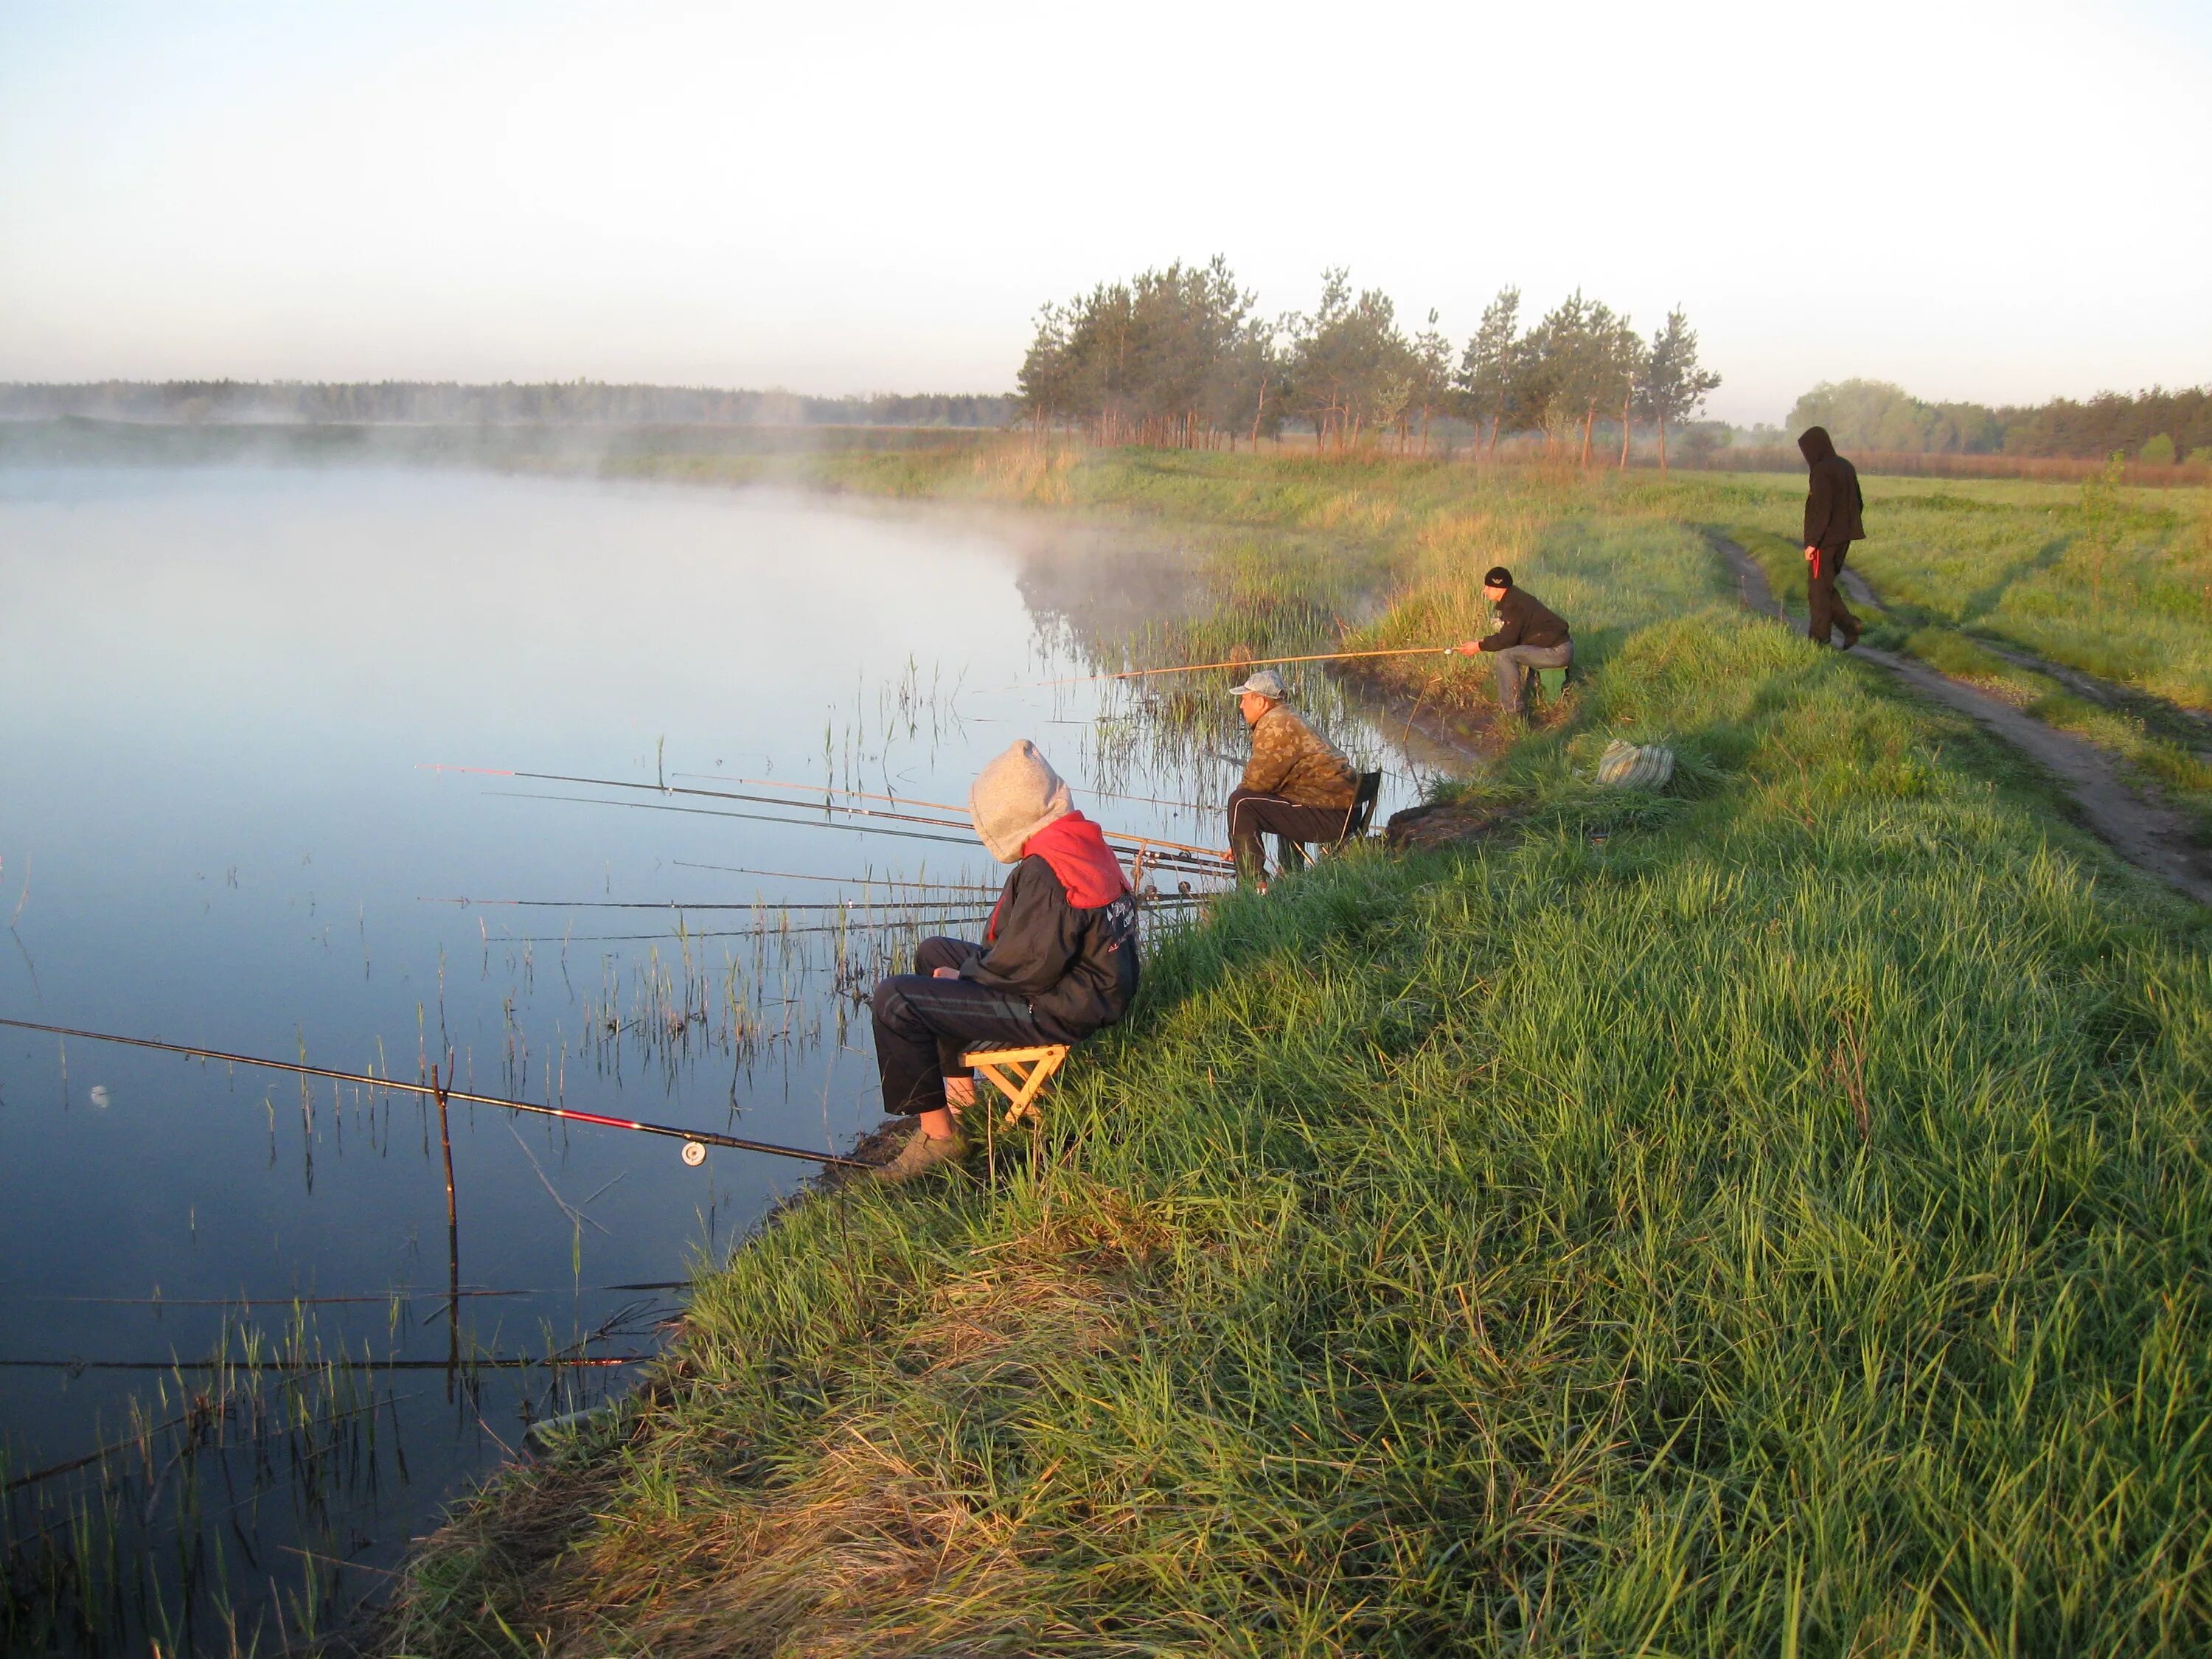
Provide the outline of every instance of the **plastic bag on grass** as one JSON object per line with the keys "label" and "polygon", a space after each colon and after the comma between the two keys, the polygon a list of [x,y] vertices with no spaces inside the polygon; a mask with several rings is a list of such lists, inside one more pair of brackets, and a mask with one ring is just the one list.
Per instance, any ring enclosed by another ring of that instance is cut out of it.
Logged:
{"label": "plastic bag on grass", "polygon": [[1675,756],[1671,749],[1661,744],[1635,745],[1617,738],[1610,742],[1599,760],[1595,779],[1600,786],[1656,791],[1665,787],[1674,775]]}

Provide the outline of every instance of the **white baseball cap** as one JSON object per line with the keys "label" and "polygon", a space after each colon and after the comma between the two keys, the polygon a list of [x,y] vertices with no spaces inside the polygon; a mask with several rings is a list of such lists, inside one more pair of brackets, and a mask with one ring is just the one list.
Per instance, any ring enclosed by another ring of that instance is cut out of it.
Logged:
{"label": "white baseball cap", "polygon": [[1248,694],[1257,695],[1279,702],[1286,698],[1286,691],[1279,674],[1271,667],[1253,672],[1245,682],[1231,689],[1230,695],[1240,696]]}

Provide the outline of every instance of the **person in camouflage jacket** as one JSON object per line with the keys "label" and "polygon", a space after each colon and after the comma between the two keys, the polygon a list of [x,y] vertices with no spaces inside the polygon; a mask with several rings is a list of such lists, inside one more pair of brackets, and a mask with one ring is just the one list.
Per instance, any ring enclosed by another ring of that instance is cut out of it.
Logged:
{"label": "person in camouflage jacket", "polygon": [[1346,757],[1285,705],[1283,681],[1273,670],[1260,670],[1232,690],[1252,734],[1252,751],[1241,785],[1231,793],[1227,811],[1231,844],[1241,880],[1264,884],[1263,833],[1277,836],[1278,864],[1284,872],[1304,866],[1306,842],[1334,842],[1341,836],[1358,789],[1358,776]]}

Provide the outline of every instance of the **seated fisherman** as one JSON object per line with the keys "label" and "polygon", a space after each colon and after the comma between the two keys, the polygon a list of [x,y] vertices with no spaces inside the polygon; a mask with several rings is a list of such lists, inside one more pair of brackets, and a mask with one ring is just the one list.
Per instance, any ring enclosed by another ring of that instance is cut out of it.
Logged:
{"label": "seated fisherman", "polygon": [[1358,793],[1358,777],[1346,757],[1285,705],[1284,682],[1273,669],[1261,669],[1231,690],[1251,733],[1252,750],[1241,785],[1231,793],[1227,809],[1230,842],[1240,879],[1258,882],[1265,877],[1262,832],[1276,836],[1279,865],[1285,872],[1304,864],[1304,843],[1338,839]]}
{"label": "seated fisherman", "polygon": [[1459,654],[1493,653],[1499,702],[1504,714],[1524,717],[1528,714],[1528,684],[1536,669],[1566,668],[1572,661],[1572,645],[1566,623],[1534,598],[1515,586],[1510,571],[1501,565],[1486,573],[1483,593],[1494,608],[1497,626],[1485,640],[1466,641],[1455,647]]}
{"label": "seated fisherman", "polygon": [[970,789],[969,809],[978,836],[995,860],[1013,865],[980,943],[932,937],[916,949],[915,972],[878,981],[872,995],[874,1039],[886,1113],[919,1117],[918,1130],[877,1178],[900,1182],[962,1156],[968,1147],[954,1114],[974,1101],[974,1077],[960,1062],[965,1050],[981,1045],[1021,1047],[1074,1042],[1122,1018],[1138,987],[1136,906],[1128,883],[1097,826],[1073,808],[1069,788],[1036,747],[1024,738],[988,763]]}

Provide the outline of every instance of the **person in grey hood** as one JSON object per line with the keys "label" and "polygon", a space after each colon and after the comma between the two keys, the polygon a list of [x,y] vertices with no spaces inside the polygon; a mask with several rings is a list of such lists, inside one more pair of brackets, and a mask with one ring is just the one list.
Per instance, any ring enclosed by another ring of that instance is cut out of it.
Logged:
{"label": "person in grey hood", "polygon": [[1863,500],[1855,467],[1838,453],[1826,428],[1814,425],[1800,436],[1797,443],[1809,466],[1808,491],[1804,514],[1803,543],[1808,566],[1808,636],[1817,643],[1830,644],[1832,634],[1840,630],[1845,650],[1857,645],[1863,626],[1838,594],[1837,585],[1850,542],[1865,538],[1863,519]]}
{"label": "person in grey hood", "polygon": [[901,1182],[961,1158],[968,1149],[957,1115],[974,1101],[974,1078],[960,1060],[969,1048],[1072,1043],[1120,1019],[1130,1006],[1139,979],[1137,913],[1129,883],[1097,826],[1075,809],[1068,787],[1034,744],[1024,738],[986,765],[969,792],[969,812],[979,838],[994,859],[1012,866],[979,943],[941,937],[924,939],[916,951],[914,972],[878,981],[872,995],[873,1032],[885,1111],[919,1119],[916,1132],[877,1178]]}

